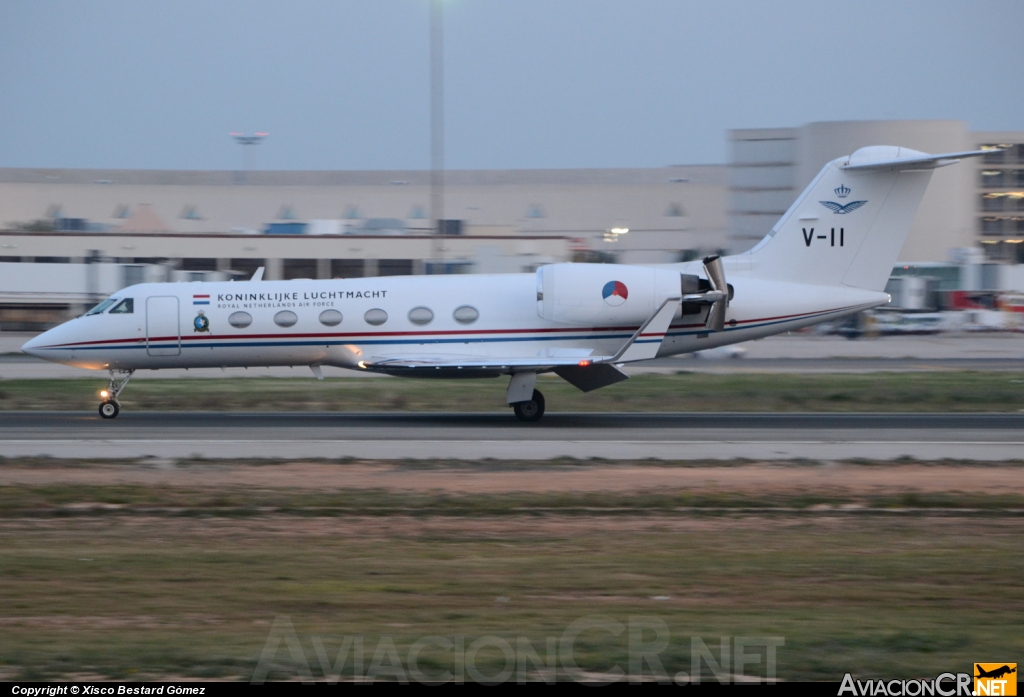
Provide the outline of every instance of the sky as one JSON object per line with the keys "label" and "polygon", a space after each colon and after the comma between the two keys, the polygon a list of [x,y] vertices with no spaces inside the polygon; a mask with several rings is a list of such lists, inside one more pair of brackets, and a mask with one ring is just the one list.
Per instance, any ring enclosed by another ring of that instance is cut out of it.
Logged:
{"label": "sky", "polygon": [[[855,119],[959,119],[975,130],[1024,130],[1024,3],[1019,0],[788,0],[779,3],[760,0],[444,0],[445,164],[452,169],[639,167],[727,162],[727,129],[797,126],[808,122]],[[271,134],[252,154],[256,169],[422,169],[430,167],[429,0],[174,0],[0,0],[0,167],[188,169],[241,169],[245,158],[228,133],[265,131]]]}

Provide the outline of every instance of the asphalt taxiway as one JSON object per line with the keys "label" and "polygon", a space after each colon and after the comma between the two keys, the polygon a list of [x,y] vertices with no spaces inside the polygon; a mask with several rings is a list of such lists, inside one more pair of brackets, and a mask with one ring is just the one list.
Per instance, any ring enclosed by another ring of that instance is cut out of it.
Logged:
{"label": "asphalt taxiway", "polygon": [[535,460],[563,457],[629,460],[793,459],[836,460],[859,458],[887,460],[905,457],[927,460],[951,459],[989,461],[1024,460],[1024,414],[658,413],[548,413],[539,424],[521,424],[509,413],[302,413],[125,412],[109,422],[94,414],[78,412],[0,412],[0,454],[7,457],[46,456],[61,458],[233,458],[514,459]]}

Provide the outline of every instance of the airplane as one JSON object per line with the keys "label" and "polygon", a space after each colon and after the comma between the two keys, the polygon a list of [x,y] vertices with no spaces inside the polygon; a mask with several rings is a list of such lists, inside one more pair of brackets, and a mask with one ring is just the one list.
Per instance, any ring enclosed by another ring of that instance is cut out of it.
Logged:
{"label": "airplane", "polygon": [[376,277],[347,279],[263,281],[261,268],[247,282],[139,283],[116,292],[89,311],[30,340],[21,348],[25,353],[67,365],[110,372],[98,411],[105,420],[119,416],[119,397],[135,371],[149,369],[307,365],[319,380],[324,365],[392,375],[435,378],[510,377],[505,399],[521,422],[537,422],[545,413],[545,399],[536,386],[537,375],[552,372],[586,393],[627,379],[625,364],[734,344],[798,329],[887,304],[886,284],[934,169],[992,151],[929,154],[896,146],[869,146],[828,163],[764,238],[747,253],[672,264],[650,265],[563,263],[544,265],[531,274]]}
{"label": "airplane", "polygon": [[1016,673],[1016,667],[1012,668],[1008,665],[1004,665],[990,671],[986,671],[976,664],[976,669],[978,674],[973,677],[980,678],[993,678],[997,679],[1009,674]]}

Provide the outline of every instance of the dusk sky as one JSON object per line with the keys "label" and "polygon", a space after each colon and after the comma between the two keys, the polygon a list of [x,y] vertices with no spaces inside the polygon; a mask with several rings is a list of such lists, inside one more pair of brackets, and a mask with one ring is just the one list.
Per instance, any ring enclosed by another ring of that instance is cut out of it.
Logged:
{"label": "dusk sky", "polygon": [[[446,165],[452,169],[604,167],[636,167],[727,162],[727,129],[800,125],[812,121],[858,119],[962,119],[974,130],[1024,130],[1024,2],[1017,0],[938,1],[822,0],[685,2],[681,0],[448,0],[445,6]],[[0,0],[0,167],[240,169],[243,158],[229,131],[268,131],[271,135],[253,154],[258,169],[417,169],[429,167],[429,0],[349,0],[274,2],[91,0],[87,2]]]}

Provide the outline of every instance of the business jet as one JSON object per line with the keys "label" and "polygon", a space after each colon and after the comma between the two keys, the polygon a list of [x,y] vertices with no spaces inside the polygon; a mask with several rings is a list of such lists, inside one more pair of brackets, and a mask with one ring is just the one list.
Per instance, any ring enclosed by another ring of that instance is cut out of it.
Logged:
{"label": "business jet", "polygon": [[323,365],[398,376],[445,378],[510,376],[506,399],[520,421],[537,422],[545,412],[545,399],[535,386],[538,374],[554,373],[586,393],[628,379],[621,367],[629,363],[724,346],[797,329],[887,304],[891,298],[883,291],[934,169],[987,151],[929,154],[894,146],[870,146],[828,163],[761,242],[744,254],[666,265],[560,263],[542,266],[533,274],[382,277],[354,279],[263,281],[261,269],[245,282],[138,284],[117,292],[83,315],[37,336],[22,347],[23,352],[52,361],[110,373],[98,412],[107,420],[120,412],[119,397],[136,369],[307,365],[320,380]]}

